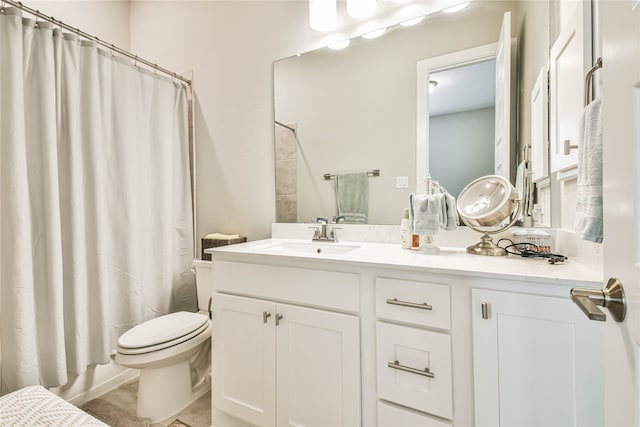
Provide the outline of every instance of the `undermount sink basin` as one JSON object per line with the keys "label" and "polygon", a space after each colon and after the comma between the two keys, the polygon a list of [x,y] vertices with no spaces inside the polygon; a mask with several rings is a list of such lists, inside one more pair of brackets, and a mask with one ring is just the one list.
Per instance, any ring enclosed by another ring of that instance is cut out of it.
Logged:
{"label": "undermount sink basin", "polygon": [[354,250],[360,248],[360,246],[352,245],[344,245],[336,243],[306,242],[283,242],[262,248],[262,252],[278,254],[343,254]]}

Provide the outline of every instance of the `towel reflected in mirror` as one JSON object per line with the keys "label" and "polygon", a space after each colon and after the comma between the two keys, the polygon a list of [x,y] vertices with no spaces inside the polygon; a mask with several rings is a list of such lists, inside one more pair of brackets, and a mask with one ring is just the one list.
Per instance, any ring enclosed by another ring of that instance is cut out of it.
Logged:
{"label": "towel reflected in mirror", "polygon": [[338,216],[344,216],[344,223],[359,224],[368,224],[368,198],[369,200],[368,176],[367,172],[358,172],[356,173],[336,174],[336,197],[338,212]]}

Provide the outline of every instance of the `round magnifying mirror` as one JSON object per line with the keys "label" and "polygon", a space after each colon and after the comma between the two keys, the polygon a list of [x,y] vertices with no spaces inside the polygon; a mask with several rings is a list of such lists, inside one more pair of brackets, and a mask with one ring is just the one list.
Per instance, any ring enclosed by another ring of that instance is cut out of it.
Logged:
{"label": "round magnifying mirror", "polygon": [[[519,194],[507,179],[498,175],[490,175],[478,178],[467,185],[461,192],[457,200],[457,210],[462,221],[471,228],[479,232],[484,233],[480,242],[467,248],[467,252],[475,255],[498,256],[508,255],[506,250],[496,245],[489,235],[501,232],[512,226],[518,219],[521,205]],[[479,227],[493,227],[498,226],[513,215],[512,219],[508,224],[493,230],[484,230]]]}

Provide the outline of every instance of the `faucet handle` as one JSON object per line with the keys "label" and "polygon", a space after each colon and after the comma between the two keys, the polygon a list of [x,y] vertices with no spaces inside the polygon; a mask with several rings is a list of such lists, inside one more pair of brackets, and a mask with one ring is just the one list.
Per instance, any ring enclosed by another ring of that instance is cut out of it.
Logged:
{"label": "faucet handle", "polygon": [[333,223],[337,224],[341,222],[339,221],[345,221],[345,217],[344,215],[340,215],[338,216],[334,216],[332,219]]}
{"label": "faucet handle", "polygon": [[329,222],[327,218],[325,217],[315,217],[317,218],[312,218],[312,222],[316,224],[322,224],[320,223],[328,224]]}

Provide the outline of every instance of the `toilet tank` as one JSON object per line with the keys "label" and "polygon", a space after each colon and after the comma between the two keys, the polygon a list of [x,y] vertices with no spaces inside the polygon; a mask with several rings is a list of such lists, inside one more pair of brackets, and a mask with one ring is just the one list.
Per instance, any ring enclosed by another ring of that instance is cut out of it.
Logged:
{"label": "toilet tank", "polygon": [[192,262],[196,273],[196,281],[198,305],[199,311],[205,311],[209,310],[209,301],[212,295],[212,290],[213,286],[212,281],[212,261],[200,260],[197,259]]}

